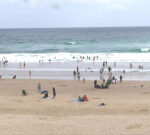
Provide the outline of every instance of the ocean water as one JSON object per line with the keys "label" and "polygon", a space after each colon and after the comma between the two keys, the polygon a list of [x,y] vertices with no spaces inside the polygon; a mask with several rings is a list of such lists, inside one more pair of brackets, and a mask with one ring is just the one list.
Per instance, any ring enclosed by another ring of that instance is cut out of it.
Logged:
{"label": "ocean water", "polygon": [[[53,62],[67,62],[80,61],[80,56],[84,56],[84,62],[91,62],[94,56],[98,56],[97,62],[101,61],[120,62],[150,62],[150,27],[131,27],[117,28],[64,28],[42,29],[0,29],[0,60],[4,57],[10,62],[18,62],[22,61],[31,62],[38,62],[39,60],[43,60],[47,63],[49,59]],[[88,55],[92,59],[86,59]]]}

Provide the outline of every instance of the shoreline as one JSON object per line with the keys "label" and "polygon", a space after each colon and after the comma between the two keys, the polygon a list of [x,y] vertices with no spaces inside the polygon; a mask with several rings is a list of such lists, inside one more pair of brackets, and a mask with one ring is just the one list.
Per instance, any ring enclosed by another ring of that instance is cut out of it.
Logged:
{"label": "shoreline", "polygon": [[[2,76],[2,78],[6,78],[11,79],[15,74],[17,79],[29,79],[29,69],[31,72],[31,79],[49,79],[54,80],[52,79],[63,80],[74,80],[73,71],[77,69],[76,68],[78,65],[81,76],[80,80],[81,79],[82,81],[84,77],[87,80],[100,80],[100,69],[102,66],[102,62],[97,62],[93,63],[93,62],[88,63],[84,62],[51,62],[39,63],[32,63],[26,62],[26,64],[24,68],[23,65],[23,61],[21,64],[21,68],[19,62],[10,62],[4,67],[1,63],[0,69],[0,73]],[[109,66],[112,67],[112,72],[114,77],[115,76],[119,81],[119,76],[121,75],[123,76],[123,80],[150,80],[150,64],[149,62],[145,62],[141,63],[137,62],[131,63],[133,64],[133,68],[131,70],[129,67],[129,63],[127,62],[116,63],[116,67],[114,67],[114,63],[109,61],[107,67],[104,67],[104,78],[107,79],[108,77],[108,68]],[[144,69],[139,69],[138,66],[142,64],[144,67]],[[125,73],[122,72],[125,71]]]}

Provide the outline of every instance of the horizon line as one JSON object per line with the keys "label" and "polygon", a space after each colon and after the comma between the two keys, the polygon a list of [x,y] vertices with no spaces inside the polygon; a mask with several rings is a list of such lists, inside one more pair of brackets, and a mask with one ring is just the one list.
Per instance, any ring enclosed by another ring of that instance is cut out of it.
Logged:
{"label": "horizon line", "polygon": [[71,28],[69,29],[78,28],[131,28],[144,27],[150,27],[150,26],[102,26],[100,27],[23,27],[9,28],[0,28],[1,29],[66,29],[69,28],[67,29]]}

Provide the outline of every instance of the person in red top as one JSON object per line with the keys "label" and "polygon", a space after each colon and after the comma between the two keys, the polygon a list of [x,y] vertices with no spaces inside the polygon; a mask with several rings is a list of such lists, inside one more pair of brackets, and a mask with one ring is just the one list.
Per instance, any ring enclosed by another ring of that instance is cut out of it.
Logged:
{"label": "person in red top", "polygon": [[88,101],[88,99],[86,95],[83,96],[84,101]]}

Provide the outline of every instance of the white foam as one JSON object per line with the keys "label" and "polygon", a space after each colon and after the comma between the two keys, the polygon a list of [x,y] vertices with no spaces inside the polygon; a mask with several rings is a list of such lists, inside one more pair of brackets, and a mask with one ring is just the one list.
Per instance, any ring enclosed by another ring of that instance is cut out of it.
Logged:
{"label": "white foam", "polygon": [[68,42],[68,43],[73,45],[77,43],[75,42]]}
{"label": "white foam", "polygon": [[[102,61],[115,62],[113,61],[118,62],[150,62],[150,54],[148,53],[90,53],[86,54],[78,53],[67,53],[63,52],[61,53],[54,53],[36,54],[30,54],[20,53],[10,54],[0,54],[0,59],[1,61],[4,56],[9,62],[24,62],[22,61],[31,62],[38,62],[39,60],[43,60],[44,62],[48,62],[50,59],[53,62],[68,62],[79,61],[80,63],[81,59],[80,58],[84,56],[83,62],[93,62],[93,57],[98,56],[98,59],[95,59],[95,62],[100,62]],[[90,60],[88,59],[87,58],[88,55],[90,58]],[[74,56],[74,60],[73,58]]]}
{"label": "white foam", "polygon": [[142,53],[143,52],[147,52],[150,51],[150,48],[141,48]]}

